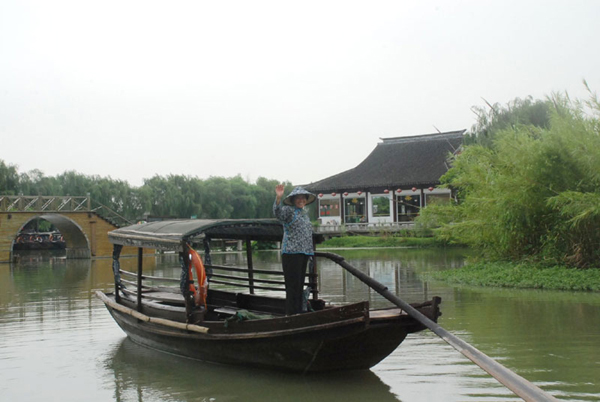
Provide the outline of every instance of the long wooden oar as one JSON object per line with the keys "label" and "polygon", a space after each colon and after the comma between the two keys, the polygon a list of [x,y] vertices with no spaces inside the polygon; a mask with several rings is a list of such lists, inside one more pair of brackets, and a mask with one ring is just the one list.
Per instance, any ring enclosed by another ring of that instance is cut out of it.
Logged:
{"label": "long wooden oar", "polygon": [[315,256],[328,258],[334,261],[395,305],[399,307],[412,317],[428,328],[450,345],[484,370],[517,395],[526,401],[556,401],[558,400],[527,380],[508,369],[471,345],[452,334],[389,291],[387,287],[357,269],[345,261],[343,257],[333,253],[316,252]]}

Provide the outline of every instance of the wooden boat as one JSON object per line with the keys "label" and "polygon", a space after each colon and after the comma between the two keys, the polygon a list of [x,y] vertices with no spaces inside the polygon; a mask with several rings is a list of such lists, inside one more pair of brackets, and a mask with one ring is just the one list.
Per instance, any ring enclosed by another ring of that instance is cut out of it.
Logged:
{"label": "wooden boat", "polygon": [[[283,291],[283,272],[255,269],[252,259],[252,241],[280,241],[284,230],[278,220],[262,220],[177,220],[143,223],[115,230],[108,235],[113,245],[113,268],[115,288],[113,293],[96,292],[118,324],[134,342],[162,351],[210,362],[280,369],[303,372],[363,369],[371,368],[396,349],[409,333],[422,331],[426,327],[399,308],[370,310],[368,301],[343,305],[331,305],[319,298],[317,262],[332,255],[318,252],[309,268],[307,285],[310,290],[307,313],[285,316],[285,300]],[[142,268],[144,249],[178,251],[181,270],[181,279],[160,278],[144,275]],[[210,244],[222,239],[246,242],[247,267],[218,266],[211,263]],[[190,288],[190,249],[204,248],[204,264],[209,280],[209,285],[206,305],[197,306]],[[119,258],[124,245],[138,248],[138,273],[134,274],[120,269]],[[439,297],[411,306],[435,322],[439,315]],[[178,283],[175,287],[160,285],[166,281]],[[315,244],[323,239],[315,234]]]}
{"label": "wooden boat", "polygon": [[26,230],[28,231],[23,231],[18,234],[13,246],[13,250],[43,250],[64,249],[66,248],[66,244],[61,233],[57,231],[53,232],[44,232],[32,231]]}

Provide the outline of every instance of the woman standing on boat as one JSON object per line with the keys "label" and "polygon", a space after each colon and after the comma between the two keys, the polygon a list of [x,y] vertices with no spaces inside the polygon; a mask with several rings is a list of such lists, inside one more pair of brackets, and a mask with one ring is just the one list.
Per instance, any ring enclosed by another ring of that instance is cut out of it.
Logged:
{"label": "woman standing on boat", "polygon": [[282,244],[282,265],[284,274],[286,293],[286,315],[302,313],[303,288],[307,265],[310,257],[314,255],[312,227],[309,217],[304,210],[305,206],[315,201],[315,195],[298,186],[281,202],[284,192],[284,185],[276,185],[276,197],[273,207],[273,211],[277,219],[283,223],[284,233]]}

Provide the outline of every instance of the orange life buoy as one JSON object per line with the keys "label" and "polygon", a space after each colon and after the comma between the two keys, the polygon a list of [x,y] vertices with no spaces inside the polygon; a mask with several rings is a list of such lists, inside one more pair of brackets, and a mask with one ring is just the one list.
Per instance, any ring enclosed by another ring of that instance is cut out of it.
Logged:
{"label": "orange life buoy", "polygon": [[196,251],[190,248],[189,251],[189,257],[190,261],[189,270],[189,277],[190,281],[193,281],[194,275],[192,268],[192,265],[196,274],[197,282],[198,286],[196,286],[192,283],[190,283],[190,291],[194,296],[194,300],[196,305],[204,305],[206,308],[206,302],[208,286],[208,281],[205,270],[202,260],[199,255]]}

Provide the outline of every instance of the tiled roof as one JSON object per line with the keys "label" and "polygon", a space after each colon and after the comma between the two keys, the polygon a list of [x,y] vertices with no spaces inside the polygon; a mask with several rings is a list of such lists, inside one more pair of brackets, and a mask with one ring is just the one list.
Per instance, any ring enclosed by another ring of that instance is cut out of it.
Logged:
{"label": "tiled roof", "polygon": [[393,189],[400,187],[423,185],[434,185],[439,183],[439,179],[448,169],[448,161],[450,156],[458,151],[462,144],[465,130],[407,137],[382,138],[380,142],[367,158],[356,167],[333,176],[309,184],[304,187],[313,192],[347,191],[376,189],[386,188]]}

